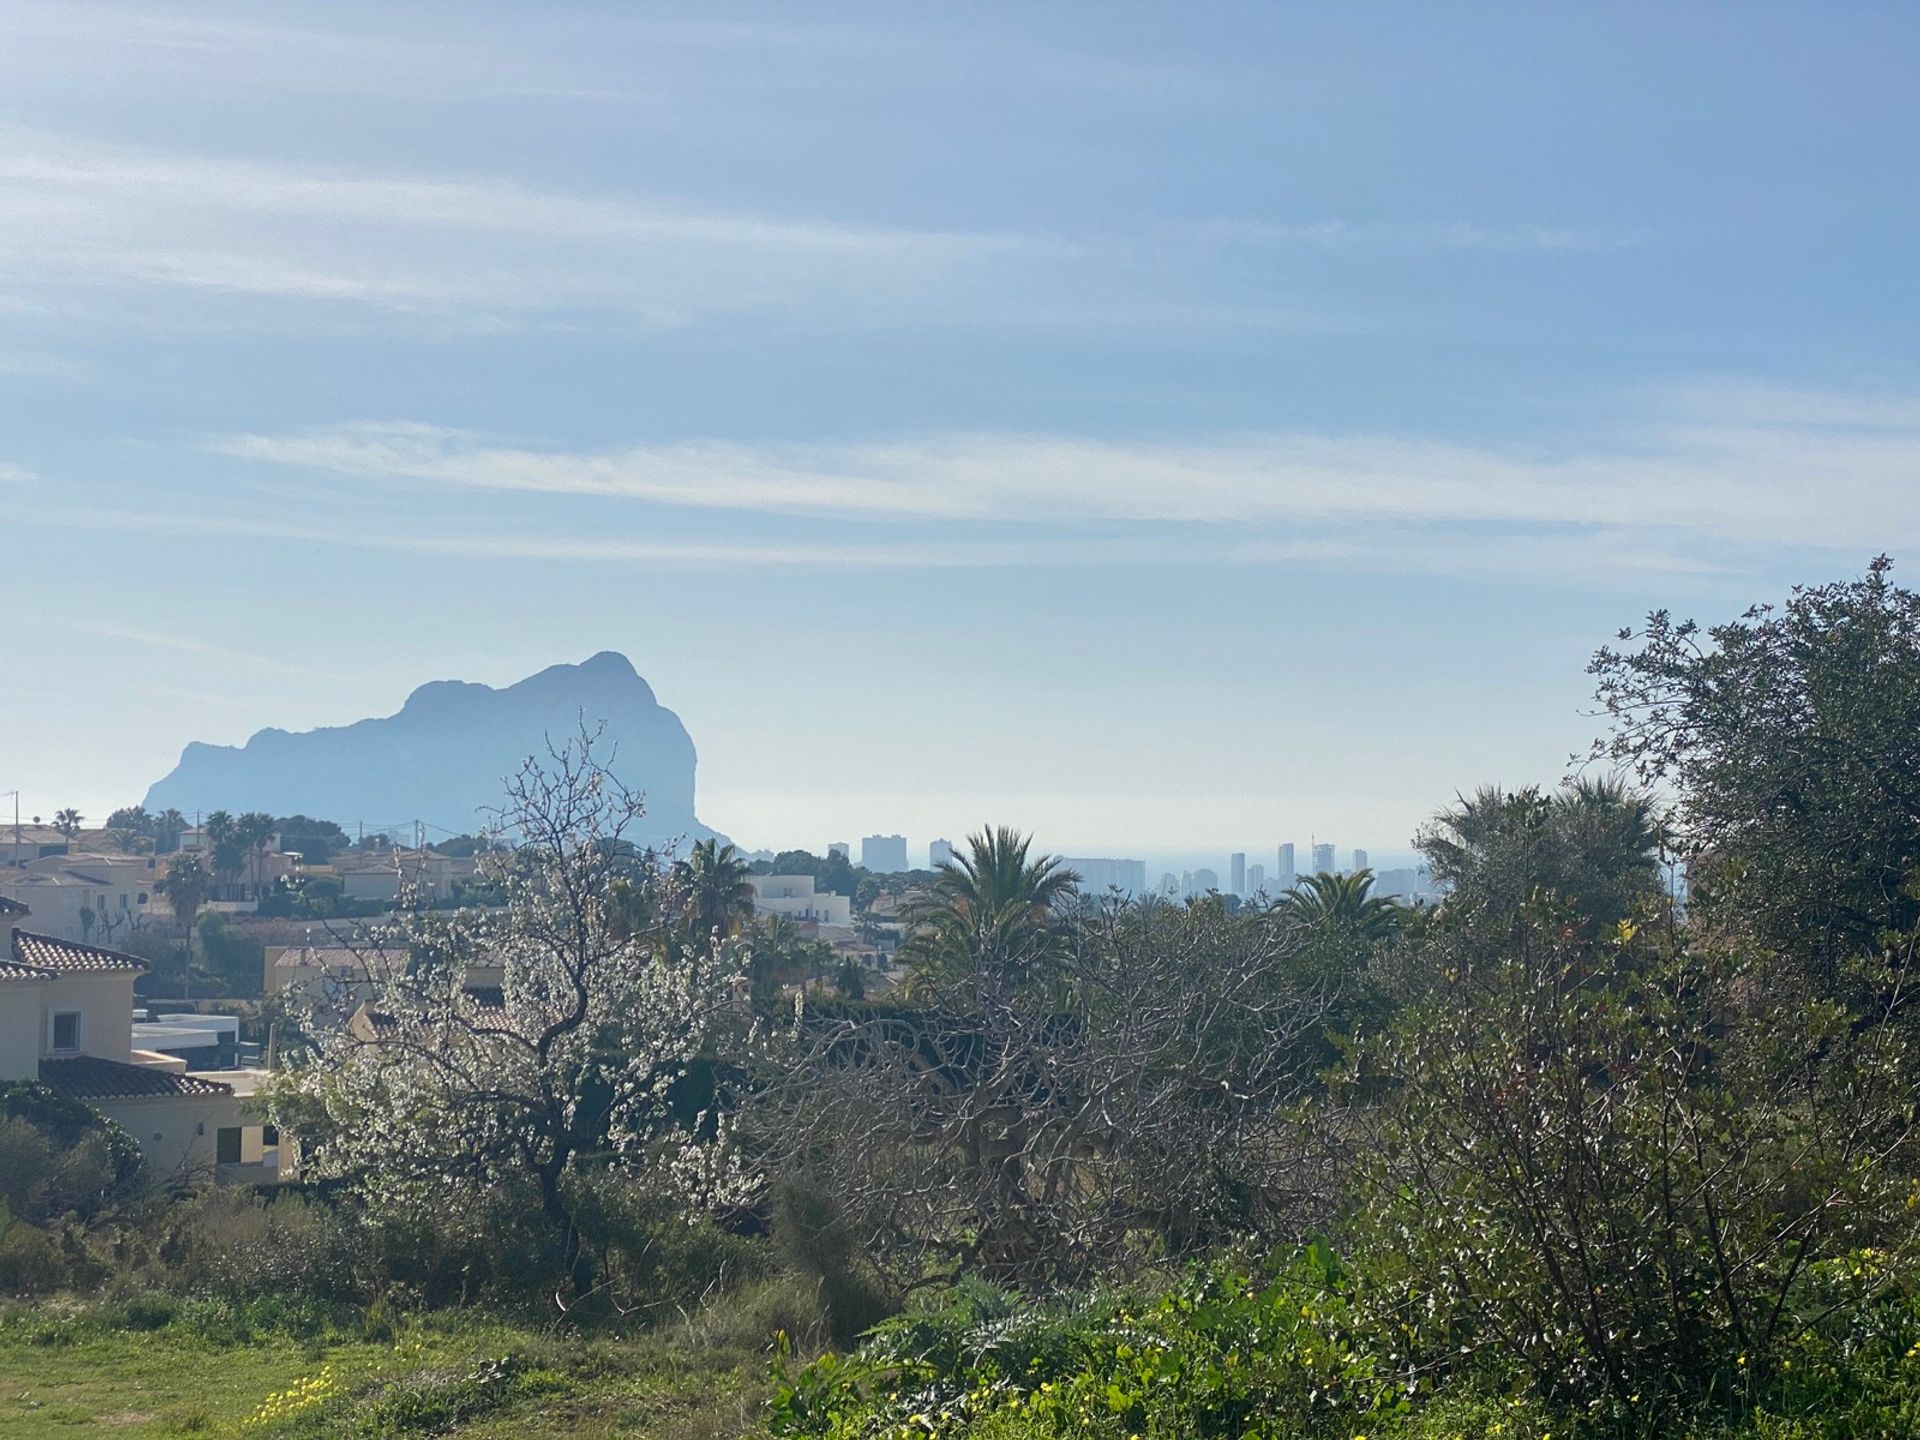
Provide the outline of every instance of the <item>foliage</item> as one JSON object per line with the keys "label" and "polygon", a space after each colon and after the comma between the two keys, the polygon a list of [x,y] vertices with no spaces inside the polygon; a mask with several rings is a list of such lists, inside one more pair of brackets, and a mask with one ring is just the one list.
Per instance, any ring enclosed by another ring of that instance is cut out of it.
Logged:
{"label": "foliage", "polygon": [[674,865],[674,874],[685,912],[684,922],[690,935],[699,941],[716,934],[723,939],[733,937],[754,915],[754,891],[748,880],[749,866],[739,858],[734,846],[710,838],[695,844],[686,858]]}
{"label": "foliage", "polygon": [[1001,826],[969,836],[966,848],[942,867],[928,897],[910,909],[905,917],[915,930],[900,957],[913,973],[912,985],[924,994],[976,987],[998,994],[1032,984],[1047,985],[1062,954],[1065,932],[1063,909],[1076,891],[1078,877],[1049,855],[1029,859],[1030,839]]}
{"label": "foliage", "polygon": [[[724,1191],[730,1185],[720,1126],[685,1122],[672,1103],[673,1086],[730,1017],[734,975],[727,958],[704,948],[669,946],[659,933],[624,924],[613,895],[615,882],[652,888],[668,883],[654,870],[634,872],[620,834],[641,813],[638,801],[592,760],[590,735],[540,768],[530,762],[512,785],[505,821],[524,840],[523,863],[502,868],[509,901],[503,912],[402,913],[362,955],[375,994],[358,1022],[317,1013],[302,1023],[313,1049],[273,1101],[276,1122],[303,1135],[311,1174],[344,1182],[374,1210],[420,1215],[491,1193],[524,1194],[550,1229],[573,1301],[595,1289],[595,1258],[578,1224],[574,1186],[581,1175],[601,1167],[652,1175],[692,1196]],[[497,1003],[466,989],[467,970],[477,962],[497,966],[504,975]],[[663,915],[679,908],[670,893],[646,909]]]}
{"label": "foliage", "polygon": [[1661,610],[1599,652],[1590,667],[1613,729],[1597,748],[1650,783],[1671,783],[1679,792],[1678,814],[1697,904],[1718,925],[1780,953],[1798,955],[1828,978],[1887,931],[1906,932],[1920,921],[1920,902],[1908,886],[1920,863],[1920,613],[1920,595],[1892,584],[1890,561],[1881,556],[1860,580],[1794,589],[1783,608],[1757,604],[1738,620],[1706,629]]}
{"label": "foliage", "polygon": [[217,978],[225,994],[232,996],[258,996],[263,983],[264,945],[222,914],[212,913],[201,917],[197,927],[200,958],[207,971]]}
{"label": "foliage", "polygon": [[[1327,1195],[1323,1179],[1308,1162],[1285,1107],[1310,1091],[1322,1060],[1326,991],[1295,965],[1294,933],[1277,916],[1233,917],[1222,907],[1113,906],[1073,922],[1034,919],[994,964],[940,979],[941,988],[908,1005],[804,1006],[748,1112],[750,1139],[768,1172],[830,1200],[863,1262],[879,1266],[896,1288],[966,1269],[1035,1289],[1180,1256],[1244,1235],[1291,1236]],[[1019,928],[1000,922],[969,930],[970,914],[958,908],[958,934],[1004,947]]]}
{"label": "foliage", "polygon": [[[1356,1101],[1348,1116],[1363,1211],[1358,1234],[1370,1254],[1398,1257],[1398,1305],[1431,1332],[1424,1363],[1442,1367],[1464,1352],[1496,1354],[1544,1395],[1586,1408],[1686,1411],[1772,1377],[1803,1330],[1824,1313],[1867,1303],[1913,1251],[1916,1160],[1912,1088],[1914,1041],[1902,1010],[1908,976],[1903,964],[1872,1025],[1723,951],[1673,950],[1627,921],[1604,939],[1582,936],[1570,912],[1530,901],[1516,927],[1445,912],[1424,943],[1429,988],[1382,1037],[1359,1046],[1352,1071]],[[1825,1267],[1860,1253],[1876,1257],[1851,1286],[1816,1294]]]}
{"label": "foliage", "polygon": [[273,823],[283,850],[300,853],[305,864],[327,864],[334,855],[349,848],[350,841],[343,828],[334,821],[318,819],[301,814],[278,817]]}
{"label": "foliage", "polygon": [[1514,916],[1535,897],[1550,897],[1565,906],[1585,934],[1611,932],[1622,920],[1642,914],[1660,894],[1659,825],[1650,801],[1619,782],[1584,777],[1567,782],[1551,795],[1534,786],[1511,791],[1485,786],[1438,814],[1419,834],[1416,842],[1429,863],[1433,879],[1448,890],[1450,907],[1502,918]]}
{"label": "foliage", "polygon": [[0,1082],[0,1193],[13,1217],[38,1223],[71,1212],[88,1219],[132,1192],[144,1173],[139,1144],[117,1123],[35,1081]]}
{"label": "foliage", "polygon": [[1305,877],[1281,902],[1294,921],[1320,933],[1319,938],[1352,951],[1363,951],[1394,938],[1401,925],[1401,907],[1391,898],[1372,894],[1374,876],[1370,868],[1342,874],[1320,873]]}
{"label": "foliage", "polygon": [[1382,1363],[1344,1267],[1323,1248],[1311,1247],[1275,1278],[1264,1278],[1231,1261],[1207,1267],[1167,1293],[1109,1292],[1027,1306],[988,1287],[961,1288],[938,1308],[911,1312],[879,1326],[854,1356],[827,1356],[783,1377],[773,1402],[770,1430],[777,1437],[813,1440],[878,1440],[920,1435],[1131,1437],[1140,1435],[1286,1440],[1306,1434],[1351,1435],[1407,1409],[1407,1400]]}

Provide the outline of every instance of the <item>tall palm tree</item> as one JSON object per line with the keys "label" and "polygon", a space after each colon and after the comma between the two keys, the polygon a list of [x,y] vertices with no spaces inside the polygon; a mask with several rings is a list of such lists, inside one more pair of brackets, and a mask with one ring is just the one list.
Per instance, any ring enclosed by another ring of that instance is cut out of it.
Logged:
{"label": "tall palm tree", "polygon": [[1282,900],[1284,911],[1303,924],[1368,943],[1389,940],[1399,931],[1402,908],[1393,900],[1372,894],[1374,875],[1369,868],[1341,874],[1320,873],[1306,877]]}
{"label": "tall palm tree", "polygon": [[198,855],[188,853],[176,856],[170,863],[166,873],[156,884],[156,889],[167,896],[177,922],[185,929],[187,938],[187,957],[182,998],[190,998],[190,990],[196,918],[199,910],[211,894],[213,879],[211,872]]}
{"label": "tall palm tree", "polygon": [[927,898],[907,908],[905,916],[914,931],[902,951],[917,989],[969,979],[1017,987],[1034,980],[1045,981],[1063,952],[1066,929],[1059,908],[1077,892],[1079,877],[1051,855],[1029,859],[1031,839],[1008,827],[991,827],[968,837],[966,848],[942,866]]}
{"label": "tall palm tree", "polygon": [[245,812],[234,823],[234,837],[244,844],[251,876],[254,896],[258,899],[261,889],[261,863],[271,846],[277,827],[272,816],[263,812]]}
{"label": "tall palm tree", "polygon": [[65,837],[70,846],[79,834],[84,817],[76,809],[69,807],[57,811],[54,817],[54,828]]}
{"label": "tall palm tree", "polygon": [[748,880],[750,868],[731,843],[722,845],[715,837],[696,843],[685,860],[675,863],[675,873],[686,895],[686,917],[690,931],[700,937],[718,930],[723,938],[731,938],[754,913],[754,891]]}

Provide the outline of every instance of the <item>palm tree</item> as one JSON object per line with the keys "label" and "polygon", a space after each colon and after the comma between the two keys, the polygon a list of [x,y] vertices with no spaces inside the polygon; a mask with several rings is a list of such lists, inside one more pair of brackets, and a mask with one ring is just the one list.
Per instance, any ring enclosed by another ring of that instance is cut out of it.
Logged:
{"label": "palm tree", "polygon": [[1537,894],[1550,894],[1576,909],[1590,924],[1608,929],[1658,892],[1659,820],[1650,801],[1617,781],[1582,778],[1567,782],[1551,796],[1532,786],[1512,793],[1486,786],[1439,814],[1421,831],[1416,843],[1429,860],[1434,878],[1452,892],[1451,904],[1497,915],[1511,915]]}
{"label": "palm tree", "polygon": [[212,889],[212,875],[205,863],[195,853],[177,855],[171,862],[165,875],[156,883],[156,889],[167,896],[177,922],[186,930],[187,956],[183,986],[183,998],[190,998],[191,972],[196,919],[199,910],[209,897]]}
{"label": "palm tree", "polygon": [[234,837],[244,844],[252,880],[253,893],[257,901],[261,891],[260,863],[271,846],[277,827],[273,817],[263,812],[245,812],[234,823]]}
{"label": "palm tree", "polygon": [[914,971],[914,989],[971,978],[998,986],[1046,980],[1063,952],[1066,928],[1058,909],[1077,892],[1079,877],[1051,855],[1029,859],[1031,840],[1008,827],[991,827],[968,837],[966,849],[942,866],[928,897],[905,910],[914,932],[902,950],[902,957]]}
{"label": "palm tree", "polygon": [[723,845],[715,837],[696,843],[686,859],[675,863],[674,870],[685,894],[687,927],[696,937],[719,931],[723,938],[731,938],[754,913],[755,892],[748,880],[750,869],[731,843]]}
{"label": "palm tree", "polygon": [[54,817],[54,828],[64,836],[70,847],[79,834],[84,817],[75,809],[70,807],[59,810]]}
{"label": "palm tree", "polygon": [[176,808],[169,808],[152,817],[153,830],[157,850],[170,851],[177,849],[180,833],[189,827],[184,814]]}
{"label": "palm tree", "polygon": [[1393,900],[1372,894],[1374,875],[1369,868],[1341,874],[1316,874],[1304,878],[1282,901],[1284,911],[1302,924],[1369,944],[1390,940],[1397,934],[1401,921],[1401,907]]}

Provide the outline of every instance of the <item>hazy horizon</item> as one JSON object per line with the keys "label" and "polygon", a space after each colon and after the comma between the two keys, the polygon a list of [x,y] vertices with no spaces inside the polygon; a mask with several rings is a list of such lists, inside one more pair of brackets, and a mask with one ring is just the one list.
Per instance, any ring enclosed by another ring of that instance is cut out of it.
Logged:
{"label": "hazy horizon", "polygon": [[189,743],[387,715],[425,681],[507,682],[609,648],[626,653],[699,746],[699,818],[750,846],[823,845],[878,830],[926,839],[1007,822],[1068,855],[1219,854],[1321,835],[1402,864],[1413,828],[1462,789],[1557,781],[1596,733],[1584,664],[1597,646],[1656,606],[1714,621],[1892,553],[1909,584],[1920,561],[1920,371],[1912,342],[1920,200],[1906,181],[1920,103],[1907,79],[1920,13],[1906,7],[1167,6],[773,7],[397,5],[133,7],[19,4],[1,14],[0,515],[15,614],[0,672],[0,782],[30,814],[135,803]]}

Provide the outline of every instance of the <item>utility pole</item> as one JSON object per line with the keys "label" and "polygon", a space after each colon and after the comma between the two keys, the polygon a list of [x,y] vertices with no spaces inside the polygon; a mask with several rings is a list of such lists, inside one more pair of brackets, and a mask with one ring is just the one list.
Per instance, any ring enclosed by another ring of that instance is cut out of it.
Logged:
{"label": "utility pole", "polygon": [[17,865],[19,861],[22,843],[20,812],[20,791],[16,788],[10,792],[14,803],[14,820],[13,824],[14,848],[10,863]]}

